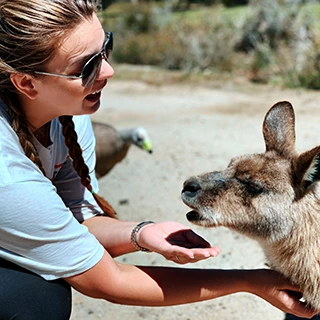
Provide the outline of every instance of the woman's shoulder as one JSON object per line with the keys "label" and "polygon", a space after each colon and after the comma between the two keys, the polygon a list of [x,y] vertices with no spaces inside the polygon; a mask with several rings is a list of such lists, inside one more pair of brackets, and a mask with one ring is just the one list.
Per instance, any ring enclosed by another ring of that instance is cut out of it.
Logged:
{"label": "woman's shoulder", "polygon": [[75,130],[78,136],[78,141],[80,145],[84,148],[86,144],[91,143],[94,136],[93,130],[92,127],[91,119],[89,115],[82,115],[80,116],[75,116],[73,117],[73,121],[75,126]]}
{"label": "woman's shoulder", "polygon": [[9,108],[0,98],[0,117],[4,119],[9,123],[11,122],[11,118],[9,114]]}
{"label": "woman's shoulder", "polygon": [[[73,116],[72,120],[73,118],[74,127],[79,139],[83,139],[84,137],[88,138],[92,135],[93,131],[92,128],[91,119],[89,115],[76,115],[78,116]],[[51,125],[51,135],[60,135],[62,134],[61,129],[61,125],[58,118],[56,118],[52,120]]]}
{"label": "woman's shoulder", "polygon": [[76,130],[78,131],[82,129],[85,131],[87,129],[92,127],[91,123],[91,119],[89,115],[79,115],[77,116],[73,116],[73,120],[75,127]]}

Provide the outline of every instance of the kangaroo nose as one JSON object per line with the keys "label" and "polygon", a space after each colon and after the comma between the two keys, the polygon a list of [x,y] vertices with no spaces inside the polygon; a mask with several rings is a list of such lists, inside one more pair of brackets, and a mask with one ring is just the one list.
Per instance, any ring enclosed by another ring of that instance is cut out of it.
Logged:
{"label": "kangaroo nose", "polygon": [[190,178],[189,180],[185,181],[182,192],[185,196],[190,197],[194,197],[201,191],[201,187],[199,182],[198,180],[194,178]]}

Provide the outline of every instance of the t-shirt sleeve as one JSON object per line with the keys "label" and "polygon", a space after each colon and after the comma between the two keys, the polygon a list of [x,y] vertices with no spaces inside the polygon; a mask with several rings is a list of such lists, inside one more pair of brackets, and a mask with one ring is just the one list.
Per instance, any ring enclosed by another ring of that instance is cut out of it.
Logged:
{"label": "t-shirt sleeve", "polygon": [[93,235],[89,233],[88,229],[77,221],[56,194],[52,185],[38,181],[30,181],[6,186],[5,188],[0,187],[1,196],[0,201],[1,211],[7,214],[2,214],[0,232],[1,256],[39,275],[48,280],[67,277],[81,273],[93,267],[102,257],[104,249]]}
{"label": "t-shirt sleeve", "polygon": [[0,142],[0,209],[0,257],[13,262],[39,275],[48,280],[67,277],[79,274],[91,268],[102,258],[104,251],[102,246],[86,227],[78,222],[59,196],[55,187],[24,154],[15,134],[0,120],[0,127],[3,138]]}

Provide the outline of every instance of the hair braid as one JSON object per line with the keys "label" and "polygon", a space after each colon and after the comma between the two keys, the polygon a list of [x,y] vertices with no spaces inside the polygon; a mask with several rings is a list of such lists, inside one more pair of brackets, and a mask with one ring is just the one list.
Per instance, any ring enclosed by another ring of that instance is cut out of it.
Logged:
{"label": "hair braid", "polygon": [[96,201],[105,214],[111,217],[116,218],[116,212],[108,202],[93,191],[91,184],[91,179],[89,174],[89,170],[83,159],[82,155],[82,151],[80,146],[77,140],[77,134],[74,128],[74,124],[71,116],[60,116],[59,120],[62,125],[62,132],[64,136],[66,145],[68,146],[70,156],[73,161],[73,166],[76,171],[81,179],[82,185],[88,189],[93,195]]}
{"label": "hair braid", "polygon": [[24,115],[13,106],[12,105],[10,109],[9,107],[9,111],[12,121],[11,126],[17,135],[20,143],[26,155],[32,162],[36,164],[43,174],[46,175],[43,167],[41,162],[39,154],[33,142],[34,137],[31,131],[28,123]]}

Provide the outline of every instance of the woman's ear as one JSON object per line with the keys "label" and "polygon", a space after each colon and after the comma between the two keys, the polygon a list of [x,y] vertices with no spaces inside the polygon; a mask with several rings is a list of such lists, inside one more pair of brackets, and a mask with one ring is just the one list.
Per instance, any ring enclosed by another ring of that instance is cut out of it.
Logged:
{"label": "woman's ear", "polygon": [[34,84],[34,79],[31,75],[20,73],[12,73],[10,76],[11,81],[18,91],[22,93],[32,100],[36,98],[38,94],[38,92],[35,87]]}

